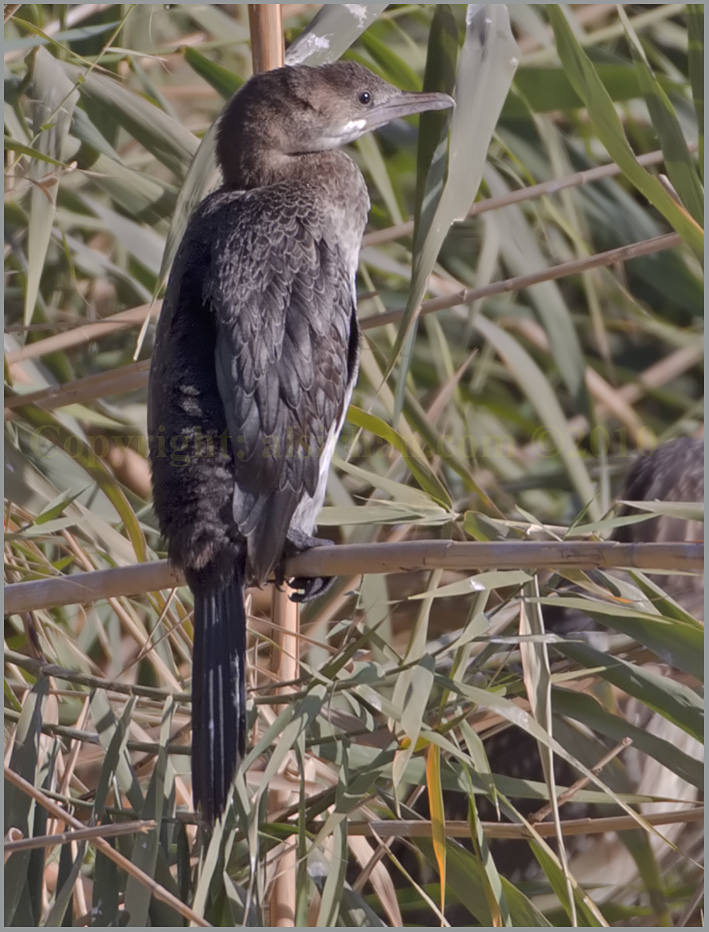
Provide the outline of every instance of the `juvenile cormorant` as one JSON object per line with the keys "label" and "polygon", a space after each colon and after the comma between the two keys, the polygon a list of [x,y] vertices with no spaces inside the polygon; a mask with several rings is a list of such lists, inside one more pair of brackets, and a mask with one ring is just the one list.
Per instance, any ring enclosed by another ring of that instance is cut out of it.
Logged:
{"label": "juvenile cormorant", "polygon": [[[194,596],[194,649],[192,687],[192,748],[193,798],[210,824],[222,813],[238,760],[245,750],[245,584],[263,585],[287,552],[296,552],[319,543],[311,536],[324,496],[328,468],[347,409],[358,369],[355,275],[369,204],[365,181],[353,161],[337,148],[398,117],[453,106],[447,94],[402,92],[354,62],[341,62],[317,67],[286,67],[252,77],[227,104],[218,130],[217,155],[223,174],[223,186],[204,200],[191,218],[172,269],[157,329],[150,374],[148,420],[155,511],[173,564],[182,568]],[[294,580],[300,601],[319,594],[327,580]]]}

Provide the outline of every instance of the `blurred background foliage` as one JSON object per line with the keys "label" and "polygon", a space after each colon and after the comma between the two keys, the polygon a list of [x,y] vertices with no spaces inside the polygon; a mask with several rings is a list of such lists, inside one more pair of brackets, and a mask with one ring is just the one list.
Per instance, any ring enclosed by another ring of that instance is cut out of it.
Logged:
{"label": "blurred background foliage", "polygon": [[[131,876],[86,840],[13,851],[6,865],[6,924],[176,925],[187,919],[145,885],[146,876],[212,924],[267,924],[276,845],[290,837],[299,852],[296,924],[387,925],[440,923],[487,925],[700,924],[701,868],[691,825],[558,842],[537,834],[507,854],[506,840],[490,844],[478,818],[511,821],[522,839],[525,813],[540,808],[554,787],[554,768],[527,763],[523,747],[565,760],[564,786],[588,772],[628,732],[621,715],[632,717],[636,759],[619,758],[573,797],[589,817],[658,811],[696,799],[701,777],[701,624],[661,590],[664,577],[554,572],[489,572],[476,577],[439,571],[345,579],[303,615],[302,675],[292,702],[279,710],[268,668],[271,639],[267,593],[253,593],[250,621],[252,768],[237,783],[233,812],[210,838],[196,831],[189,789],[190,596],[183,588],[10,615],[6,623],[5,735],[9,768],[88,827],[113,823],[126,832],[107,842],[139,870]],[[499,13],[484,12],[502,36],[491,60],[490,93],[514,76],[487,152],[475,150],[476,133],[493,105],[472,86],[471,8],[458,5],[289,6],[282,6],[289,62],[344,52],[403,88],[456,87],[455,141],[446,152],[447,117],[435,114],[389,126],[350,147],[367,178],[373,205],[358,278],[363,364],[320,523],[340,543],[429,538],[495,540],[603,538],[619,523],[613,497],[635,452],[676,436],[701,433],[703,422],[703,5],[508,6],[513,39]],[[224,101],[252,72],[246,5],[5,4],[5,578],[19,582],[152,560],[164,555],[151,506],[145,437],[145,384],[156,313],[170,255],[192,205],[217,182],[208,132]],[[565,652],[542,634],[551,596],[568,581],[606,636],[601,645]],[[17,839],[62,831],[62,821],[7,781],[5,823]],[[358,835],[351,826],[394,819],[431,819],[434,838]],[[455,303],[460,291],[537,273],[537,283]],[[268,780],[297,792],[291,810],[274,814],[267,804]],[[448,187],[439,233],[424,206],[438,179]],[[642,724],[651,713],[676,729],[653,741]],[[598,259],[603,251],[640,243],[636,258]],[[464,837],[445,836],[450,819],[467,820]],[[554,266],[588,259],[578,274],[553,273]],[[418,317],[422,298],[448,306]],[[636,775],[657,766],[652,786]]]}

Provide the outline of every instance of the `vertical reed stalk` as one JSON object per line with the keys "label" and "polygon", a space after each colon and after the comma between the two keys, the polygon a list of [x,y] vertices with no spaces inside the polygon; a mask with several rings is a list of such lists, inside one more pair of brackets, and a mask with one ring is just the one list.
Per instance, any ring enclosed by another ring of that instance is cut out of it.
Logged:
{"label": "vertical reed stalk", "polygon": [[[289,589],[285,586],[282,590],[273,587],[272,612],[276,650],[274,657],[275,674],[278,681],[290,682],[298,678],[298,659],[299,617],[298,605],[288,598]],[[249,19],[254,73],[282,67],[285,55],[282,22],[281,4],[249,4]],[[282,850],[275,863],[275,876],[271,890],[270,903],[270,921],[272,926],[292,927],[295,923],[296,895],[296,849],[292,843],[284,843]],[[269,797],[269,811],[270,815],[289,805],[293,799],[291,791],[272,791]],[[280,691],[288,692],[290,688],[286,687]]]}

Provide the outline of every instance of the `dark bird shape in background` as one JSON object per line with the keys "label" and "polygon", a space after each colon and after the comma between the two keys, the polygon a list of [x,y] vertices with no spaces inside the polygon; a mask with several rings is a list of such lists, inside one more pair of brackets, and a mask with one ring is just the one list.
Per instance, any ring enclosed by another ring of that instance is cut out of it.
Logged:
{"label": "dark bird shape in background", "polygon": [[[669,441],[636,457],[629,470],[619,498],[628,501],[704,502],[704,438],[681,437]],[[521,729],[511,728],[487,739],[485,747],[493,773],[531,781],[544,781],[536,740]],[[618,758],[629,778],[632,793],[650,792],[662,796],[682,798],[686,804],[698,797],[696,787],[680,779],[632,746]],[[701,522],[663,515],[617,528],[611,538],[624,542],[695,541],[704,539]],[[625,696],[619,700],[619,712],[633,724],[671,743],[681,752],[690,756],[701,756],[702,748],[676,725],[640,701]],[[599,624],[593,617],[578,610],[555,608],[548,604],[543,610],[546,629],[572,640],[591,640],[595,646],[603,645],[609,626]],[[704,619],[704,581],[701,575],[662,575],[657,580],[660,587],[682,607],[700,620]],[[493,842],[493,853],[498,869],[507,876],[534,876],[538,868],[525,842]],[[557,785],[569,786],[579,777],[578,771],[556,754],[553,761]],[[603,850],[614,852],[617,859],[612,867],[606,862],[604,884],[610,888],[623,880],[615,874],[624,857],[623,844]],[[565,818],[590,818],[595,812],[593,805],[574,801],[564,807]],[[567,838],[567,852],[575,856],[582,851],[584,838]],[[540,802],[521,799],[515,803],[526,816],[538,808]],[[480,810],[480,819],[496,818],[495,808],[485,801]],[[590,880],[578,872],[580,864],[572,862],[571,871],[582,884]],[[467,801],[462,815],[455,809],[446,813],[449,819],[462,818],[467,812]],[[663,827],[662,834],[677,841],[673,833],[678,827]],[[673,849],[658,847],[658,857],[670,856]],[[620,515],[638,514],[638,510],[622,507]],[[611,779],[612,767],[604,771],[604,779]],[[574,595],[578,590],[571,588],[560,593]],[[588,852],[588,861],[593,865],[592,848]],[[586,760],[587,766],[593,766],[596,760]],[[683,851],[688,854],[689,846],[683,843]],[[673,675],[668,667],[664,675]]]}
{"label": "dark bird shape in background", "polygon": [[[223,811],[238,761],[245,751],[245,615],[242,590],[246,584],[264,585],[285,555],[320,543],[311,536],[324,497],[328,468],[356,380],[358,364],[355,276],[369,202],[365,181],[354,162],[338,148],[398,117],[454,105],[446,94],[402,92],[354,62],[342,62],[316,67],[286,67],[252,77],[229,102],[220,120],[217,151],[224,185],[204,200],[191,219],[173,265],[157,329],[149,382],[148,423],[155,509],[172,564],[182,568],[194,596],[194,651],[192,685],[192,762],[194,799],[210,825]],[[313,598],[325,589],[327,579],[294,580],[298,601]]]}
{"label": "dark bird shape in background", "polygon": [[[625,500],[637,501],[704,502],[704,441],[702,437],[680,437],[664,443],[653,450],[642,453],[635,461],[629,474],[623,494]],[[704,523],[666,515],[618,528],[613,538],[625,542],[703,541],[704,537]],[[699,619],[704,618],[704,591],[703,578],[698,575],[665,575],[658,576],[658,584],[684,608]],[[624,514],[638,513],[630,509],[624,509]]]}

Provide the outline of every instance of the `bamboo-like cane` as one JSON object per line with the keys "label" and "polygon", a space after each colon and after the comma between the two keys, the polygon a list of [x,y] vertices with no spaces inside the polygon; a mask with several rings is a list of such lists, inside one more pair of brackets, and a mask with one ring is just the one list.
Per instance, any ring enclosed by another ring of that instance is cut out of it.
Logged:
{"label": "bamboo-like cane", "polygon": [[[288,598],[289,590],[285,587],[281,590],[274,587],[272,597],[272,613],[275,643],[273,659],[276,679],[281,682],[291,682],[298,677],[299,606]],[[281,4],[249,4],[249,18],[254,74],[283,66],[285,59]],[[271,888],[269,901],[271,926],[293,927],[295,923],[296,899],[296,864],[294,844],[289,841],[284,843],[275,861],[275,875]],[[269,794],[269,812],[271,816],[290,803],[292,795],[290,791],[272,790]]]}
{"label": "bamboo-like cane", "polygon": [[[299,650],[300,620],[299,605],[288,598],[290,590],[287,586],[282,589],[273,588],[272,608],[273,628],[275,642],[273,658],[274,675],[277,682],[292,683],[299,677]],[[271,888],[269,903],[270,911],[270,924],[275,927],[294,927],[295,921],[297,896],[296,883],[297,869],[296,842],[291,838],[282,843],[280,852],[275,861],[275,874]],[[294,800],[292,789],[272,789],[269,794],[269,817],[275,820],[281,810],[290,806]],[[293,692],[293,686],[279,687],[279,692],[285,695]],[[284,770],[294,759],[291,751],[285,758]],[[277,706],[276,712],[282,710]]]}
{"label": "bamboo-like cane", "polygon": [[[428,820],[377,820],[348,822],[348,834],[353,835],[365,835],[377,838],[399,838],[432,837],[432,823]],[[612,816],[606,817],[565,820],[560,823],[564,836],[599,834],[610,832],[638,830],[638,822],[631,816]],[[699,806],[678,811],[643,814],[642,819],[651,825],[689,824],[704,821],[704,806]],[[481,826],[488,839],[516,839],[533,837],[525,825],[482,822]],[[446,836],[450,838],[470,838],[470,826],[467,821],[447,820],[445,827]],[[556,830],[554,823],[536,823],[533,830],[543,837],[554,837]],[[324,822],[318,820],[308,825],[308,829],[315,834],[322,829]]]}
{"label": "bamboo-like cane", "polygon": [[4,847],[5,857],[17,851],[31,850],[44,847],[48,848],[59,845],[85,840],[91,841],[98,837],[103,838],[115,837],[122,835],[147,832],[154,828],[156,823],[152,820],[138,820],[121,824],[109,825],[99,825],[65,832],[6,841]]}
{"label": "bamboo-like cane", "polygon": [[75,347],[106,335],[143,325],[147,315],[157,316],[162,302],[141,305],[115,313],[99,320],[89,321],[76,327],[53,334],[45,338],[26,345],[16,350],[11,350],[6,353],[7,363],[12,366],[24,360],[39,357],[50,353]]}
{"label": "bamboo-like cane", "polygon": [[[683,241],[677,233],[669,233],[613,249],[590,256],[568,261],[537,272],[521,275],[474,289],[464,289],[456,294],[432,299],[422,304],[420,314],[423,315],[510,291],[519,291],[544,281],[550,281],[584,272],[592,268],[603,267],[678,246]],[[399,321],[403,316],[405,309],[401,308],[368,316],[360,321],[360,329],[365,330]]]}
{"label": "bamboo-like cane", "polygon": [[[486,297],[520,290],[542,282],[555,280],[587,271],[593,268],[605,267],[676,247],[682,242],[678,234],[672,233],[654,237],[555,265],[536,272],[504,279],[478,288],[464,289],[451,295],[446,295],[426,301],[421,305],[421,314],[426,314],[473,302]],[[11,367],[26,359],[35,358],[60,349],[66,349],[80,345],[102,335],[142,324],[148,311],[146,306],[140,306],[90,324],[28,344],[20,349],[7,353],[7,360]],[[403,307],[380,314],[371,315],[360,320],[360,329],[370,329],[397,321],[404,315]],[[159,312],[160,305],[155,303],[150,310],[150,314]],[[11,407],[19,406],[19,401],[13,401]],[[133,371],[131,366],[123,368]]]}
{"label": "bamboo-like cane", "polygon": [[[285,572],[288,577],[305,576],[350,576],[368,573],[399,573],[441,568],[470,573],[488,569],[631,568],[645,570],[699,573],[703,567],[703,543],[634,543],[574,541],[567,542],[545,541],[461,542],[439,540],[419,540],[390,543],[337,545],[315,548],[285,560]],[[72,575],[11,584],[5,587],[5,614],[12,614],[50,608],[62,605],[93,602],[101,599],[173,588],[184,584],[184,578],[164,560]]]}
{"label": "bamboo-like cane", "polygon": [[285,52],[282,21],[282,11],[281,4],[249,4],[249,20],[251,40],[253,71],[257,73],[277,68],[282,67],[285,61]]}

